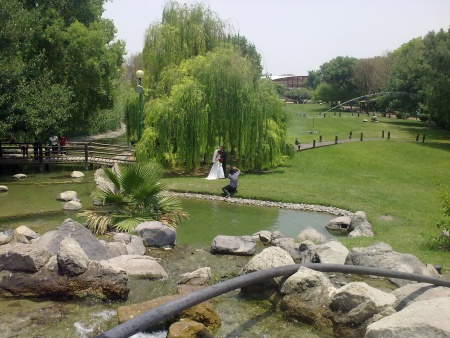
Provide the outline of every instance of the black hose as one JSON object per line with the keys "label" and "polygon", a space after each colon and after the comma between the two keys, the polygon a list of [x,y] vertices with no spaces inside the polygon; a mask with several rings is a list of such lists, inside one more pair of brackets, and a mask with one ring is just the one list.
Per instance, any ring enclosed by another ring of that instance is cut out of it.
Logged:
{"label": "black hose", "polygon": [[416,274],[391,270],[351,265],[310,263],[311,264],[298,264],[271,268],[250,273],[233,278],[191,293],[182,297],[164,304],[139,315],[105,332],[96,338],[124,338],[145,330],[151,328],[165,319],[172,317],[180,312],[200,303],[231,291],[240,288],[266,280],[281,276],[294,274],[302,266],[316,271],[370,275],[391,278],[395,278],[427,283],[446,287],[450,287],[450,281],[445,280],[438,278]]}

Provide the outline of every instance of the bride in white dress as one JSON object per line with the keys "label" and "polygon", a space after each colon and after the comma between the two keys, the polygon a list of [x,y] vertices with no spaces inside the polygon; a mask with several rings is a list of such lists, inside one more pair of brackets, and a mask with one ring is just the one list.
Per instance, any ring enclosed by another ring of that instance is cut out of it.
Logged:
{"label": "bride in white dress", "polygon": [[216,149],[213,156],[212,160],[213,164],[209,174],[207,178],[205,179],[209,180],[212,180],[225,178],[222,166],[222,164],[219,160],[220,158],[219,149]]}

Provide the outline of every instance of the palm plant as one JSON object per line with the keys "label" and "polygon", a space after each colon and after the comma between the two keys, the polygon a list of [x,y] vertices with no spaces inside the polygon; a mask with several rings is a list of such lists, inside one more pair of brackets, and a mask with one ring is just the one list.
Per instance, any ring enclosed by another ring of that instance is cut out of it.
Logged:
{"label": "palm plant", "polygon": [[94,193],[95,199],[101,203],[102,209],[84,211],[80,215],[87,217],[87,225],[94,234],[104,234],[108,229],[113,228],[119,231],[130,232],[140,223],[146,221],[157,220],[175,229],[181,223],[182,219],[188,217],[187,213],[183,212],[180,201],[177,197],[164,194],[162,182],[162,169],[158,164],[152,162],[136,163],[128,165],[118,166],[113,169],[103,168],[108,184],[99,185]]}

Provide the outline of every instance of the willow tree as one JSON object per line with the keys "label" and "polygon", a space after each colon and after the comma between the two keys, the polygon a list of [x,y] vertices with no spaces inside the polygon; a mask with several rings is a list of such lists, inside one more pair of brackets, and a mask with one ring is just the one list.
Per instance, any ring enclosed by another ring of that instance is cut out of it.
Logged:
{"label": "willow tree", "polygon": [[138,157],[144,158],[155,157],[166,166],[179,166],[191,169],[197,167],[201,157],[212,152],[219,143],[224,145],[236,159],[242,169],[263,169],[275,166],[282,162],[285,145],[286,115],[276,94],[274,86],[270,80],[255,79],[255,69],[249,60],[241,56],[239,52],[230,47],[217,49],[202,56],[183,61],[179,66],[166,69],[161,74],[161,79],[156,88],[157,98],[149,102],[146,108],[145,130],[142,141],[138,147]]}
{"label": "willow tree", "polygon": [[237,160],[242,169],[263,169],[280,164],[284,157],[286,124],[285,115],[271,82],[261,79],[260,57],[255,48],[244,37],[230,34],[232,29],[218,18],[216,14],[199,4],[188,6],[171,2],[165,7],[161,23],[154,24],[147,30],[143,54],[144,68],[147,75],[143,85],[151,89],[152,100],[145,105],[145,120],[143,137],[137,147],[138,158],[156,158],[166,166],[181,166],[187,169],[195,168],[202,157],[209,156],[217,145],[224,145]]}

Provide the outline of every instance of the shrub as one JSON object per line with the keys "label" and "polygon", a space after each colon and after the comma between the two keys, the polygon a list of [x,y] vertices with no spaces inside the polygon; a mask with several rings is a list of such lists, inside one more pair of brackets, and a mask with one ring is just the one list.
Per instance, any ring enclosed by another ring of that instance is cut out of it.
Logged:
{"label": "shrub", "polygon": [[430,246],[435,249],[450,250],[450,192],[444,190],[442,186],[439,183],[440,192],[443,205],[443,218],[437,223],[437,227],[442,230],[440,236],[431,238],[430,241]]}
{"label": "shrub", "polygon": [[430,119],[430,114],[420,114],[419,117],[420,121],[425,122],[429,121]]}

